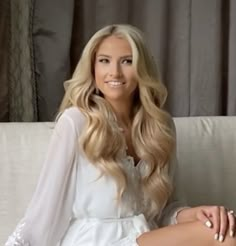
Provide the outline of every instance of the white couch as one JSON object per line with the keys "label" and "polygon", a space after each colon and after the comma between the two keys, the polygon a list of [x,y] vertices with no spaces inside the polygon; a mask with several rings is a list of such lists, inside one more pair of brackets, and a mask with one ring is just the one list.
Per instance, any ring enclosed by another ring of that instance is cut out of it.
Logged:
{"label": "white couch", "polygon": [[[175,118],[177,133],[177,154],[179,162],[178,175],[179,180],[177,186],[178,190],[184,191],[188,205],[209,204],[222,204],[232,209],[236,210],[236,117],[189,117],[187,118]],[[47,147],[53,128],[53,123],[0,123],[0,245],[3,245],[9,235],[15,227],[17,222],[21,218],[34,190]]]}

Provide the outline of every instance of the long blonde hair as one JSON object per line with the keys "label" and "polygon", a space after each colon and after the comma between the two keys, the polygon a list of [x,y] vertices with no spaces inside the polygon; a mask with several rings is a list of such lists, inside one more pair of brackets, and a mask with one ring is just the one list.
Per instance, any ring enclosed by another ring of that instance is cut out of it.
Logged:
{"label": "long blonde hair", "polygon": [[143,191],[150,205],[149,210],[147,214],[152,217],[158,214],[164,206],[169,198],[172,191],[172,186],[168,177],[168,173],[170,157],[173,151],[175,143],[171,126],[171,118],[168,113],[163,110],[163,106],[166,100],[167,92],[159,78],[155,63],[147,48],[142,33],[136,28],[132,26],[123,24],[106,26],[94,34],[85,47],[74,73],[71,79],[65,82],[65,86],[66,92],[60,107],[61,114],[67,108],[73,106],[78,107],[87,119],[87,123],[80,138],[81,147],[90,161],[101,170],[103,174],[111,175],[115,179],[118,189],[118,196],[120,199],[127,186],[125,173],[122,168],[120,156],[121,150],[125,150],[125,140],[116,123],[116,117],[109,104],[102,96],[95,94],[94,69],[94,62],[97,48],[103,39],[112,35],[126,39],[129,43],[132,50],[133,64],[138,82],[138,89],[134,99],[133,112],[132,128],[131,132],[132,142],[137,155],[142,161],[146,171],[142,178],[141,183]]}

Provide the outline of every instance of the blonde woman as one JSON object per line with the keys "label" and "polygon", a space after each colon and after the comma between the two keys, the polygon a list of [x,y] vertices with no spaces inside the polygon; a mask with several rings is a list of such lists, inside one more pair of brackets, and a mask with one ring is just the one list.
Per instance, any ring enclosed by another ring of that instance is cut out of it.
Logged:
{"label": "blonde woman", "polygon": [[233,212],[228,212],[224,207],[212,206],[202,206],[193,208],[183,207],[177,202],[172,187],[175,162],[175,133],[172,118],[162,109],[166,99],[166,91],[158,76],[154,62],[148,50],[141,32],[134,27],[127,25],[112,25],[99,30],[86,45],[72,78],[65,83],[66,90],[39,182],[31,202],[23,218],[18,225],[14,233],[8,239],[6,246],[26,245],[35,246],[112,246],[183,246],[236,245],[236,241],[234,237],[235,227],[235,218]]}

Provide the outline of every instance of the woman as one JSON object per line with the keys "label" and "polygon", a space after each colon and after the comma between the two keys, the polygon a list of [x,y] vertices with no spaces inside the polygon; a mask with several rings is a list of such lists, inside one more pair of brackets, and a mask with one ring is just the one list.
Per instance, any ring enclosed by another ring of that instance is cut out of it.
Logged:
{"label": "woman", "polygon": [[235,225],[235,218],[232,211],[228,212],[224,207],[212,206],[203,206],[192,208],[182,206],[176,201],[175,194],[172,189],[172,180],[175,164],[175,133],[172,118],[162,109],[166,99],[166,91],[159,79],[154,62],[148,50],[140,31],[130,25],[112,25],[104,28],[95,33],[86,46],[71,80],[66,82],[66,92],[61,105],[59,115],[39,182],[31,202],[24,217],[8,240],[6,246],[24,245],[37,246],[52,246],[56,245],[67,246],[81,245],[86,246],[121,246],[187,245],[218,245],[219,241],[226,245],[236,245],[236,241],[234,237]]}

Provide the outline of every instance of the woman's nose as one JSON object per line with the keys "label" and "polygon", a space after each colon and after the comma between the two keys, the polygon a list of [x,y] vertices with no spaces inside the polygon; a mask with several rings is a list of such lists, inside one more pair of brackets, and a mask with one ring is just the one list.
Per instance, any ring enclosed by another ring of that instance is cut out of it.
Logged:
{"label": "woman's nose", "polygon": [[122,73],[120,64],[118,62],[114,62],[113,64],[112,62],[109,70],[109,75],[115,77],[120,77]]}

